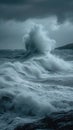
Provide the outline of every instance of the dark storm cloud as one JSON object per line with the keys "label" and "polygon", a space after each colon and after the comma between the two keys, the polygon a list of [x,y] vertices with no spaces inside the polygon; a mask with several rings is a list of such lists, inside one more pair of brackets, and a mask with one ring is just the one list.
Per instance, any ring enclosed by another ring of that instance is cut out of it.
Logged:
{"label": "dark storm cloud", "polygon": [[29,2],[27,1],[32,1],[30,0],[0,0],[0,3],[3,4],[23,4]]}
{"label": "dark storm cloud", "polygon": [[0,19],[10,19],[21,20],[25,20],[26,18],[37,17],[55,16],[57,16],[58,20],[61,22],[67,19],[72,20],[73,20],[73,0],[0,0]]}

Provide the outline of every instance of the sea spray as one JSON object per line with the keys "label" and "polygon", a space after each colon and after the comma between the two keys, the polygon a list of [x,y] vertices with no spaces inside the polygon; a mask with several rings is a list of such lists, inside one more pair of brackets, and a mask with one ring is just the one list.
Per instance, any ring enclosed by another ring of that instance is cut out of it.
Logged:
{"label": "sea spray", "polygon": [[56,45],[53,45],[57,42],[54,40],[49,38],[51,37],[48,36],[48,32],[46,31],[45,30],[42,25],[38,25],[37,24],[33,25],[33,26],[29,32],[29,33],[24,36],[24,40],[26,51],[38,53],[46,53],[47,51],[51,51],[54,47]]}

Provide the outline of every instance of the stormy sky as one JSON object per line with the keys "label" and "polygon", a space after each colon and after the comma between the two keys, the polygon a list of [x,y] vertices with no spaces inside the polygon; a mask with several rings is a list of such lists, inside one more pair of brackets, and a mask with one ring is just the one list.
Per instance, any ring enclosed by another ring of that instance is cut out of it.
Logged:
{"label": "stormy sky", "polygon": [[23,48],[23,37],[25,32],[25,28],[27,25],[27,29],[30,25],[31,26],[32,21],[38,23],[43,24],[48,31],[50,37],[56,40],[57,45],[62,45],[64,44],[73,42],[73,6],[73,0],[0,0],[0,49],[7,48],[13,49],[18,48],[18,49]]}

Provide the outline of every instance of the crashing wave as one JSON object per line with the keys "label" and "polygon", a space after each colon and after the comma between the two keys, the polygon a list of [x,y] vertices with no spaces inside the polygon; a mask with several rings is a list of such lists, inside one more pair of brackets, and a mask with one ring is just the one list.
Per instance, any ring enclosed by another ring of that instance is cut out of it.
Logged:
{"label": "crashing wave", "polygon": [[[40,25],[35,25],[25,37],[25,45],[26,53],[25,52],[18,53],[10,53],[13,55],[10,55],[9,51],[6,58],[6,52],[4,55],[4,62],[1,58],[0,65],[0,130],[15,130],[30,129],[28,130],[37,129],[56,129],[61,130],[65,129],[70,130],[71,126],[73,126],[72,122],[73,120],[73,70],[71,69],[71,65],[73,66],[73,62],[70,66],[70,64],[62,59],[51,53],[52,47],[55,42],[55,41],[50,39],[46,33]],[[16,58],[16,60],[14,61],[10,61],[10,60],[12,56],[12,60],[14,56],[13,54],[15,54]],[[17,56],[21,58],[21,57],[24,55],[24,58],[22,58],[22,62],[20,59],[19,62]],[[33,58],[28,59],[28,55]],[[72,72],[68,71],[70,68]],[[38,53],[38,56],[34,55]],[[27,54],[25,56],[24,53]],[[42,54],[44,55],[39,55]]]}
{"label": "crashing wave", "polygon": [[45,54],[42,56],[44,57],[40,59],[41,66],[43,66],[46,68],[44,69],[50,70],[54,72],[55,71],[63,70],[67,70],[71,68],[70,64],[66,62],[58,57],[52,54],[51,53],[51,49],[52,51],[55,47],[55,45],[56,41],[52,39],[50,39],[50,37],[48,35],[47,30],[46,32],[42,25],[40,25],[34,24],[28,33],[24,36],[24,40],[26,53],[26,58],[27,56],[32,57],[32,54],[35,58],[35,54]]}

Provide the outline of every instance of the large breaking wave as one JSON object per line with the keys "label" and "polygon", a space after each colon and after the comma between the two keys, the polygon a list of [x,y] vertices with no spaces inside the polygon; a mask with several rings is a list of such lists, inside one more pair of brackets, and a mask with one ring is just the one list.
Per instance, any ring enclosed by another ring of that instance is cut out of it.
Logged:
{"label": "large breaking wave", "polygon": [[27,56],[29,56],[29,57],[37,55],[37,56],[42,54],[42,57],[37,60],[40,62],[41,66],[43,66],[46,68],[44,69],[55,71],[58,69],[58,70],[62,69],[60,70],[64,69],[62,70],[70,69],[71,65],[70,67],[70,64],[69,64],[60,58],[51,54],[51,52],[55,47],[56,41],[52,39],[49,38],[47,30],[46,32],[42,25],[40,25],[34,24],[31,29],[24,37],[25,48]]}
{"label": "large breaking wave", "polygon": [[[38,25],[34,25],[29,32],[24,36],[25,54],[22,60],[18,61],[17,58],[15,61],[5,60],[7,58],[5,54],[1,59],[2,60],[0,66],[0,129],[3,130],[31,130],[44,129],[48,129],[50,128],[55,130],[59,129],[62,130],[63,126],[63,122],[64,123],[69,126],[69,121],[71,124],[69,128],[71,128],[72,124],[73,114],[73,72],[72,68],[73,64],[66,61],[55,55],[51,52],[54,47],[55,41],[49,38],[42,26]],[[15,58],[16,57],[16,53],[12,53],[15,54]],[[68,111],[71,114],[67,114]],[[66,120],[68,116],[69,120]],[[22,56],[23,55],[21,55],[20,60]]]}

